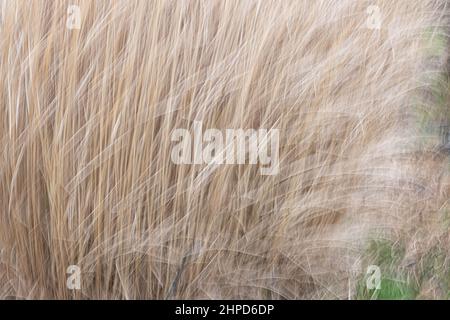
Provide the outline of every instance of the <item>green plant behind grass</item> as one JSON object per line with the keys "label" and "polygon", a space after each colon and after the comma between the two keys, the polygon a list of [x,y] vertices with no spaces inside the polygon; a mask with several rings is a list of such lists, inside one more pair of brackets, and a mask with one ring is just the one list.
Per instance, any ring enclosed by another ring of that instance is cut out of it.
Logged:
{"label": "green plant behind grass", "polygon": [[356,295],[356,299],[361,300],[375,299],[386,300],[397,300],[414,299],[417,295],[419,291],[417,286],[411,278],[401,272],[399,266],[404,256],[405,252],[404,248],[399,244],[394,243],[387,240],[372,240],[369,245],[367,251],[368,262],[367,265],[376,265],[381,269],[380,289],[368,289],[366,284],[367,278],[366,274],[362,275],[357,285]]}

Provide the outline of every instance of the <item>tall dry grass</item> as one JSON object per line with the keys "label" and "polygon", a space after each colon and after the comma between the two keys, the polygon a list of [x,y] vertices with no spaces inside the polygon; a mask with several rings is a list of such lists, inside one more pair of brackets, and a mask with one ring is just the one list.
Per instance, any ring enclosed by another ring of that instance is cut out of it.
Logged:
{"label": "tall dry grass", "polygon": [[[428,55],[430,30],[447,28],[448,3],[444,0],[357,1],[353,0],[281,1],[146,1],[142,0],[96,1],[3,0],[0,46],[0,297],[45,298],[128,298],[354,298],[355,280],[364,269],[362,263],[365,245],[370,238],[408,238],[413,248],[420,240],[415,231],[424,218],[437,213],[446,200],[445,155],[434,155],[434,147],[419,147],[420,131],[413,126],[418,111],[430,112],[434,105],[428,95],[430,84],[428,76],[446,69],[446,51],[431,60]],[[260,176],[257,165],[175,165],[170,159],[170,133],[177,128],[191,128],[194,120],[202,121],[206,128],[276,128],[280,130],[280,170],[277,176]],[[80,31],[65,28],[69,3],[81,6],[82,22]],[[66,268],[77,264],[82,270],[81,290],[68,290]],[[367,6],[377,4],[382,14],[381,30],[367,29]],[[420,243],[429,242],[433,233]]]}

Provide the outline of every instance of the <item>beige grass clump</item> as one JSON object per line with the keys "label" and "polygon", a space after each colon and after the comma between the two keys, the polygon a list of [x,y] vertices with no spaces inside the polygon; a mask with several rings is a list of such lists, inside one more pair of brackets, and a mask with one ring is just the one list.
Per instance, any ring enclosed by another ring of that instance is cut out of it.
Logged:
{"label": "beige grass clump", "polygon": [[[0,37],[0,297],[77,299],[224,298],[352,298],[356,292],[354,280],[363,270],[360,263],[368,237],[395,236],[410,229],[409,222],[424,213],[423,200],[435,207],[444,192],[419,193],[416,184],[440,190],[435,181],[418,178],[421,161],[415,161],[417,133],[410,126],[417,103],[427,89],[425,75],[444,68],[444,62],[428,63],[425,30],[446,25],[447,0],[356,1],[352,0],[213,1],[108,1],[0,1],[3,16]],[[257,165],[175,165],[171,160],[171,132],[177,128],[191,129],[194,120],[202,121],[206,128],[276,128],[280,130],[280,170],[277,176],[261,176]],[[82,21],[80,31],[66,28],[67,9],[70,4],[80,5]],[[375,4],[379,6],[383,21],[379,30],[367,28],[367,6]],[[72,291],[66,287],[68,265],[81,267],[81,289]]]}

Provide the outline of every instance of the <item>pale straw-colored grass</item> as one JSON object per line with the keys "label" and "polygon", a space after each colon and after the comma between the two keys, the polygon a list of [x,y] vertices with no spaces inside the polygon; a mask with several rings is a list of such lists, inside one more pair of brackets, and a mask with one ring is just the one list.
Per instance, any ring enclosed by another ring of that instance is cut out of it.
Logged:
{"label": "pale straw-colored grass", "polygon": [[[432,61],[427,55],[427,33],[435,27],[446,31],[448,8],[446,0],[357,1],[353,0],[171,1],[121,0],[115,1],[3,0],[0,44],[0,297],[80,299],[191,298],[353,298],[356,278],[365,271],[363,263],[364,249],[369,238],[400,237],[415,241],[413,229],[423,215],[437,212],[446,199],[442,180],[445,156],[432,157],[434,167],[424,165],[417,142],[421,132],[412,125],[418,108],[434,108],[428,97],[428,75],[445,69],[445,53]],[[175,165],[171,160],[171,132],[177,128],[191,129],[194,120],[202,121],[206,128],[276,128],[280,130],[280,172],[275,176],[261,176],[258,165]],[[82,16],[81,30],[66,29],[68,4],[80,5]],[[67,266],[78,265],[82,272],[81,290],[67,290]],[[377,4],[383,16],[380,30],[367,28],[367,6]]]}

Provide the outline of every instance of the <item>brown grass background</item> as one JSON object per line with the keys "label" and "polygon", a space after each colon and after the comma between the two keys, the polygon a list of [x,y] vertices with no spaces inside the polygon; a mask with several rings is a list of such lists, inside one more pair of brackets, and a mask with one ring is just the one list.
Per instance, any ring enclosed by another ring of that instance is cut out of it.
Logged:
{"label": "brown grass background", "polygon": [[[436,111],[428,76],[447,71],[447,49],[430,58],[430,38],[436,29],[447,34],[449,2],[442,0],[359,1],[345,0],[184,1],[160,0],[76,1],[14,0],[1,2],[0,65],[0,298],[14,297],[36,299],[267,298],[355,298],[356,279],[364,271],[364,251],[369,239],[389,239],[407,243],[407,257],[416,265],[431,246],[449,247],[449,237],[441,216],[449,197],[448,158],[432,137],[425,137],[415,120],[417,115]],[[192,129],[193,120],[202,121],[206,128],[278,128],[280,132],[280,172],[274,176],[260,176],[258,165],[175,165],[170,161],[171,131],[177,128]],[[68,4],[79,4],[82,15],[81,30],[66,29]],[[78,265],[82,271],[82,290],[67,290],[67,266]],[[381,30],[370,30],[366,25],[368,5],[379,5],[382,15]],[[440,297],[432,281],[422,295],[429,297]]]}

